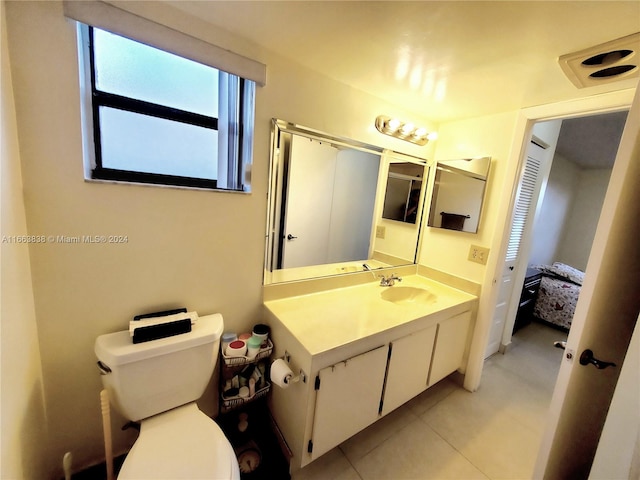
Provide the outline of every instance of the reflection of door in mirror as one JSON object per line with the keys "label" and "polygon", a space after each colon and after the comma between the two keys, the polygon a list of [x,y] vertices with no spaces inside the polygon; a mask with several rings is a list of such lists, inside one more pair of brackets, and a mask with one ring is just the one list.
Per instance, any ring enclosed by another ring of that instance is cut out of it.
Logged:
{"label": "reflection of door in mirror", "polygon": [[371,154],[350,149],[342,149],[328,143],[294,135],[289,149],[287,190],[286,190],[284,227],[280,235],[282,256],[279,268],[290,268],[341,262],[359,258],[365,259],[369,257],[369,245],[379,164],[379,158]]}
{"label": "reflection of door in mirror", "polygon": [[422,185],[422,177],[424,170],[424,166],[410,163],[390,163],[389,168],[382,216],[386,219],[394,220],[409,223],[416,223],[417,213]]}

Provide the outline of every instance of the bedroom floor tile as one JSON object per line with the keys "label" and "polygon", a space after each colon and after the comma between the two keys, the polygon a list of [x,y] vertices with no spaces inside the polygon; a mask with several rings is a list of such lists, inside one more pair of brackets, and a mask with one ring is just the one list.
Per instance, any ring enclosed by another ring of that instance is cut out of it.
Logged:
{"label": "bedroom floor tile", "polygon": [[505,355],[497,354],[486,360],[480,389],[474,393],[467,392],[448,378],[442,381],[303,469],[293,474],[293,480],[337,479],[342,480],[481,479],[511,479],[530,478],[542,436],[548,409],[563,351],[552,346],[555,340],[566,340],[567,334],[538,323],[533,323],[518,331],[513,339],[513,344]]}

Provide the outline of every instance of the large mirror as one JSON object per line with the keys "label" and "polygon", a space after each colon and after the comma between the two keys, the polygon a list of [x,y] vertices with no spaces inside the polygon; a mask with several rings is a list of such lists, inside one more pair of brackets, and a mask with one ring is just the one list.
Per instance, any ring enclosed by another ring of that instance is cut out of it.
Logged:
{"label": "large mirror", "polygon": [[[426,182],[422,181],[428,174],[428,168],[425,160],[386,150],[379,147],[327,134],[280,120],[273,119],[272,138],[264,285],[364,271],[364,263],[372,269],[411,264],[416,261],[420,221],[423,209]],[[390,181],[399,177],[406,188],[394,201],[398,212],[403,211],[402,218],[387,218],[383,215]]]}
{"label": "large mirror", "polygon": [[465,159],[446,161],[438,161],[436,171],[428,222],[428,226],[477,234],[491,161],[491,157],[481,157],[479,158]]}

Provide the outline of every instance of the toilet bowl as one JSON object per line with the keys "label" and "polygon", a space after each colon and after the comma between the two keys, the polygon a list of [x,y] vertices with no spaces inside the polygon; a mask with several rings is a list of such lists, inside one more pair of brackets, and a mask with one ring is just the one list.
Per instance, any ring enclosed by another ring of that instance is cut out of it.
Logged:
{"label": "toilet bowl", "polygon": [[129,479],[202,479],[206,478],[217,479],[239,479],[240,475],[236,458],[232,447],[217,424],[199,410],[194,402],[142,421],[140,435],[127,456],[118,476],[118,480]]}
{"label": "toilet bowl", "polygon": [[94,350],[98,358],[104,387],[108,390],[111,403],[124,417],[141,423],[139,436],[125,459],[118,476],[118,480],[167,479],[193,479],[240,480],[238,463],[233,448],[216,422],[201,411],[195,402],[204,392],[215,368],[223,325],[222,315],[216,314],[198,318],[191,332],[133,345],[129,331],[122,331],[97,337]]}

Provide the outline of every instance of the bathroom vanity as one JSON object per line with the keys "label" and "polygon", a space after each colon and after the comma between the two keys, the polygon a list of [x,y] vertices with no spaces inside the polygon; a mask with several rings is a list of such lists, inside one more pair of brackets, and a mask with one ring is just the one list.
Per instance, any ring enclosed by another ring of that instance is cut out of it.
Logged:
{"label": "bathroom vanity", "polygon": [[266,321],[270,324],[277,348],[275,357],[284,357],[295,375],[300,375],[300,380],[284,389],[273,388],[270,408],[293,454],[292,471],[303,467],[450,374],[456,371],[464,372],[477,304],[477,297],[417,274],[412,274],[403,276],[403,280],[390,287],[384,287],[369,277],[365,283],[319,291],[299,291],[293,296],[265,296]]}

